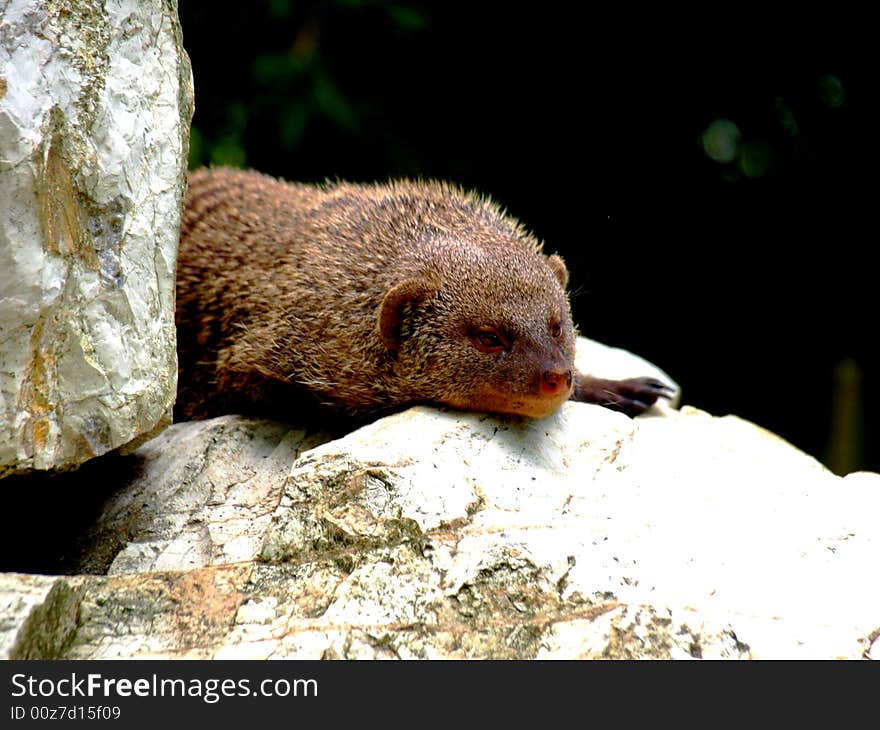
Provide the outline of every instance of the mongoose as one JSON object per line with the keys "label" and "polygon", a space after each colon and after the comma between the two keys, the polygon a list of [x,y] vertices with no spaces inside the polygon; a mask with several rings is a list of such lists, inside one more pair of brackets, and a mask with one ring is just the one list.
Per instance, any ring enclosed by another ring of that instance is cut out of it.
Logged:
{"label": "mongoose", "polygon": [[570,399],[597,403],[635,416],[671,393],[667,385],[648,377],[614,381],[587,377],[574,370],[575,334],[566,289],[569,274],[561,257],[543,255],[541,243],[490,200],[445,183],[404,181],[370,185],[339,183],[318,186],[288,183],[254,172],[218,168],[192,172],[182,225],[177,274],[177,321],[180,372],[176,419],[193,419],[237,411],[295,420],[309,404],[365,419],[421,402],[461,409],[542,418]]}

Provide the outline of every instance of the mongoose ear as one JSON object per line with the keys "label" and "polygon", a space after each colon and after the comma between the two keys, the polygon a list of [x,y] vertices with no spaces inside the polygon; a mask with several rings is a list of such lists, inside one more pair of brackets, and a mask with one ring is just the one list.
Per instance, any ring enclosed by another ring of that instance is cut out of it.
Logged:
{"label": "mongoose ear", "polygon": [[425,300],[437,292],[436,284],[426,279],[418,278],[404,281],[396,285],[387,292],[379,308],[378,321],[379,333],[383,342],[389,350],[398,350],[399,343],[400,325],[405,305]]}
{"label": "mongoose ear", "polygon": [[552,255],[547,257],[547,261],[564,290],[567,286],[569,278],[569,273],[563,259],[557,255]]}

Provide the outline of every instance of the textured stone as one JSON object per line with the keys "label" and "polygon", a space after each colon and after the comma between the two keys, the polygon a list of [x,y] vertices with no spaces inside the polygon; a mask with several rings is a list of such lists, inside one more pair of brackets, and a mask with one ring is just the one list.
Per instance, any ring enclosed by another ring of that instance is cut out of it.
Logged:
{"label": "textured stone", "polygon": [[17,574],[0,574],[0,659],[57,659],[63,656],[76,630],[79,605],[81,600],[77,580],[46,576]]}
{"label": "textured stone", "polygon": [[[115,546],[114,575],[42,579],[35,593],[31,576],[7,576],[0,600],[28,630],[7,630],[6,655],[87,658],[509,658],[513,659],[876,658],[880,621],[879,542],[880,475],[862,472],[840,478],[778,437],[746,421],[662,404],[636,420],[593,405],[569,402],[550,418],[533,421],[418,407],[369,424],[345,437],[308,448],[322,439],[259,420],[230,417],[175,426],[128,457],[141,460],[140,473],[109,500],[90,537],[98,556]],[[587,346],[595,372],[613,377],[635,374],[645,366],[619,351]],[[15,580],[27,598],[16,603]]]}
{"label": "textured stone", "polygon": [[[286,475],[299,453],[326,440],[323,436],[290,429],[282,424],[233,416],[226,416],[206,421],[176,424],[138,449],[133,456],[140,462],[137,475],[107,502],[99,519],[81,541],[84,554],[79,563],[80,570],[91,572],[129,573],[168,569],[176,570],[253,560],[259,553],[267,526],[278,504]],[[118,553],[108,555],[107,546],[117,546]]]}
{"label": "textured stone", "polygon": [[193,95],[189,62],[182,45],[175,3],[162,0],[75,1],[11,0],[0,9],[0,227],[0,473],[69,467],[150,434],[168,423],[176,388],[176,361],[173,305],[175,261]]}
{"label": "textured stone", "polygon": [[[880,501],[876,474],[839,478],[771,433],[734,417],[715,418],[692,408],[633,419],[594,406],[570,403],[544,421],[508,422],[486,416],[414,409],[303,454],[295,465],[263,547],[263,560],[296,563],[343,556],[352,569],[323,616],[330,625],[365,626],[381,646],[403,656],[416,627],[448,622],[451,605],[467,625],[482,627],[466,646],[453,642],[451,655],[509,657],[555,656],[672,657],[857,657],[865,653],[880,620],[880,585],[872,576],[880,556],[875,527]],[[432,640],[422,647],[448,656],[450,644]],[[420,433],[417,443],[404,435]]]}

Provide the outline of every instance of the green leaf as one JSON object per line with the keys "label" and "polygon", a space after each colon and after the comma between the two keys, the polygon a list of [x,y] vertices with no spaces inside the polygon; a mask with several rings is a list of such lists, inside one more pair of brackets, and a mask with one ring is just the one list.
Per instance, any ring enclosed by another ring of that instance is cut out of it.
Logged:
{"label": "green leaf", "polygon": [[240,168],[245,166],[246,154],[238,138],[228,136],[211,145],[210,158],[212,165],[236,167]]}
{"label": "green leaf", "polygon": [[318,107],[323,114],[339,126],[349,131],[355,131],[358,126],[354,109],[330,77],[325,72],[316,72],[314,80],[314,96]]}
{"label": "green leaf", "polygon": [[189,169],[195,169],[202,165],[204,161],[204,140],[202,134],[195,126],[191,126],[190,132],[189,145],[188,165]]}
{"label": "green leaf", "polygon": [[390,5],[387,9],[388,14],[394,23],[401,29],[408,31],[417,31],[424,30],[428,25],[428,19],[425,14],[414,8],[401,5]]}

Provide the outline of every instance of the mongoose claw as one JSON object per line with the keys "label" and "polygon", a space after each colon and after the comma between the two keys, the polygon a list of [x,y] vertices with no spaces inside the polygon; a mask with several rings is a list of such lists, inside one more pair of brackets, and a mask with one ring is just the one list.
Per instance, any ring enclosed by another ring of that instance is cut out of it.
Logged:
{"label": "mongoose claw", "polygon": [[579,381],[573,396],[574,400],[599,404],[609,409],[622,412],[631,417],[641,414],[649,408],[660,398],[670,399],[676,394],[673,387],[655,378],[642,377],[619,380],[608,380],[582,376]]}

